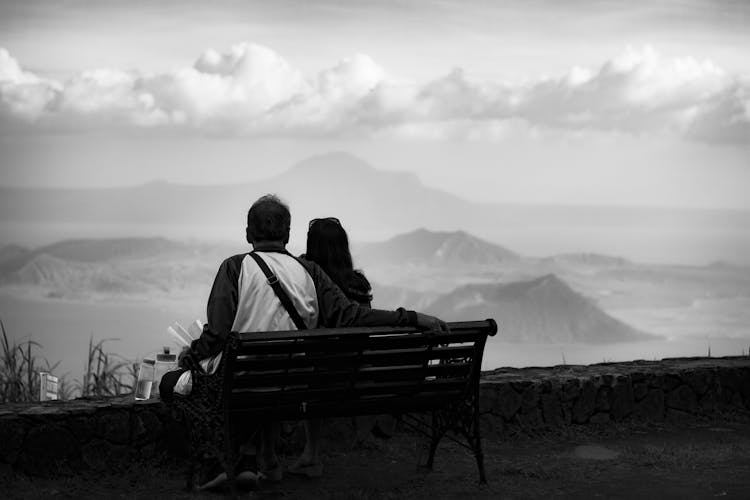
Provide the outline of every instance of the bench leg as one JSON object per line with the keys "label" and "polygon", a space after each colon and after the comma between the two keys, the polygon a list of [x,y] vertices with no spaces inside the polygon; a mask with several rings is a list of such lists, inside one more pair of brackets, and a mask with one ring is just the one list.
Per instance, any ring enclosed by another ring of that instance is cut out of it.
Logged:
{"label": "bench leg", "polygon": [[479,472],[479,480],[480,484],[484,484],[487,482],[484,464],[484,459],[481,441],[480,429],[479,412],[477,401],[475,401],[473,412],[473,439],[472,448],[473,448]]}
{"label": "bench leg", "polygon": [[225,428],[224,438],[225,450],[225,462],[224,466],[227,477],[229,492],[229,498],[235,499],[238,498],[238,493],[236,480],[237,468],[239,461],[239,449],[240,447],[236,436],[233,432],[228,422]]}
{"label": "bench leg", "polygon": [[477,464],[479,475],[479,481],[482,485],[487,482],[481,440],[478,401],[478,390],[472,398],[449,406],[445,409],[433,412],[432,433],[431,447],[427,467],[432,468],[434,454],[440,440],[446,432],[450,430],[457,435],[461,435],[465,441],[464,446],[474,454]]}
{"label": "bench leg", "polygon": [[440,441],[445,433],[445,428],[437,411],[433,411],[432,415],[431,436],[429,452],[426,467],[431,470],[433,469],[434,459],[435,454]]}

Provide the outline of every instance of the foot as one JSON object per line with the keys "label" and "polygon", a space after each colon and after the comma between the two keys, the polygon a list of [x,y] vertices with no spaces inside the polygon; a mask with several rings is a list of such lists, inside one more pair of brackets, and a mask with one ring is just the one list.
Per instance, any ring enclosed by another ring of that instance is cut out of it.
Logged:
{"label": "foot", "polygon": [[268,469],[263,470],[259,472],[259,479],[270,482],[277,483],[282,481],[283,477],[283,471],[281,465],[277,464],[275,467]]}
{"label": "foot", "polygon": [[[224,469],[216,459],[211,459],[204,467],[198,489],[199,491],[219,489],[227,484],[228,477]],[[253,471],[255,464],[254,458],[249,456],[243,455],[237,466],[235,479],[238,487],[245,489],[255,489],[258,485],[259,475]]]}
{"label": "foot", "polygon": [[303,475],[310,478],[322,477],[323,465],[320,461],[313,461],[304,457],[300,457],[293,465],[289,467],[290,474]]}
{"label": "foot", "polygon": [[243,454],[236,469],[237,473],[236,478],[237,485],[241,488],[248,488],[253,489],[257,488],[260,477],[260,474],[255,472],[257,468],[255,458],[254,456]]}
{"label": "foot", "polygon": [[202,491],[217,488],[224,485],[227,480],[227,475],[223,468],[217,459],[210,459],[202,465],[200,474],[198,490]]}

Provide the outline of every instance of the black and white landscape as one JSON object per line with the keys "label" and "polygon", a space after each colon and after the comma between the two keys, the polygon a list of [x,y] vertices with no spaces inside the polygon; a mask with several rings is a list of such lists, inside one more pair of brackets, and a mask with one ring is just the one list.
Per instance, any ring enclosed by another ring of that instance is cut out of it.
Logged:
{"label": "black and white landscape", "polygon": [[[680,355],[739,354],[746,350],[750,333],[750,269],[737,263],[717,262],[696,265],[642,262],[616,254],[584,252],[528,255],[499,238],[508,227],[510,235],[520,219],[531,227],[576,224],[586,212],[578,208],[509,206],[473,203],[426,187],[409,175],[380,171],[349,155],[337,153],[312,158],[267,181],[237,186],[200,187],[158,183],[131,188],[74,190],[2,189],[3,224],[18,219],[30,228],[40,223],[94,233],[107,220],[113,234],[134,233],[131,237],[67,239],[33,248],[10,244],[0,249],[0,307],[12,333],[29,336],[45,345],[64,345],[74,360],[91,334],[98,338],[119,338],[117,348],[135,357],[169,342],[164,330],[171,322],[204,319],[205,300],[221,259],[248,250],[241,238],[201,238],[203,228],[226,236],[243,233],[245,204],[266,192],[278,192],[291,203],[294,223],[291,249],[302,254],[306,221],[313,216],[337,215],[352,234],[397,232],[394,236],[377,241],[353,241],[355,264],[366,272],[374,287],[374,306],[384,308],[403,306],[422,310],[454,321],[495,317],[502,329],[491,342],[486,363],[547,364],[658,357]],[[639,209],[602,209],[592,216],[617,228],[629,224],[639,216]],[[742,235],[742,214],[691,211],[708,222],[735,215]],[[449,227],[492,227],[493,241]],[[439,229],[417,227],[429,218],[429,209],[450,215],[434,223]],[[315,178],[337,178],[334,185],[320,184]],[[669,220],[675,211],[652,211]],[[163,228],[165,236],[147,236],[156,228]],[[46,311],[57,311],[58,327]],[[197,228],[187,239],[183,230]],[[493,351],[505,353],[506,357],[493,357]]]}
{"label": "black and white landscape", "polygon": [[132,360],[162,348],[168,324],[204,319],[206,299],[218,265],[227,256],[248,249],[244,239],[245,213],[257,196],[276,192],[292,210],[291,251],[302,254],[310,218],[340,217],[349,234],[356,263],[373,282],[376,307],[414,307],[453,320],[495,317],[502,328],[488,348],[484,366],[573,363],[672,356],[740,354],[750,349],[750,29],[750,3],[743,1],[479,1],[151,1],[147,2],[3,0],[0,4],[0,316],[12,340],[41,342],[44,355],[77,377],[89,338],[110,339],[110,350]]}

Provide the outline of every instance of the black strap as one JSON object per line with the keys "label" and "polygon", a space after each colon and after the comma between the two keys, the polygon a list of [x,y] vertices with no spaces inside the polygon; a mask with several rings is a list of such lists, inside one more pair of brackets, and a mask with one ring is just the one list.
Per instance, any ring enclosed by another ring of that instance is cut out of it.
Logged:
{"label": "black strap", "polygon": [[279,299],[291,318],[298,330],[303,330],[308,329],[306,325],[289,297],[282,287],[276,275],[272,271],[264,260],[254,252],[248,253],[256,262],[266,277],[268,285],[269,284]]}

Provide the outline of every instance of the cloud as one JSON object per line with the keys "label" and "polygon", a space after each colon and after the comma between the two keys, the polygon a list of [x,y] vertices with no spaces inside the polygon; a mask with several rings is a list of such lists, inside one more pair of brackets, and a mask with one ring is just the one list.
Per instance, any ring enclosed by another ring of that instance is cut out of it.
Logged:
{"label": "cloud", "polygon": [[731,144],[750,144],[750,84],[746,78],[729,74],[711,62],[688,57],[667,59],[650,47],[630,48],[595,69],[576,67],[562,75],[511,82],[474,81],[459,68],[424,84],[397,80],[366,54],[357,54],[309,76],[303,74],[272,49],[252,43],[240,43],[222,52],[211,49],[200,55],[191,67],[152,74],[106,69],[83,72],[63,81],[45,79],[26,71],[6,50],[0,48],[0,123],[4,127],[15,125],[53,130],[81,130],[110,127],[182,130],[215,134],[261,135],[361,136],[390,134],[407,138],[497,140],[504,137],[507,130],[524,126],[530,131],[611,131],[634,134],[669,133],[700,141]]}

